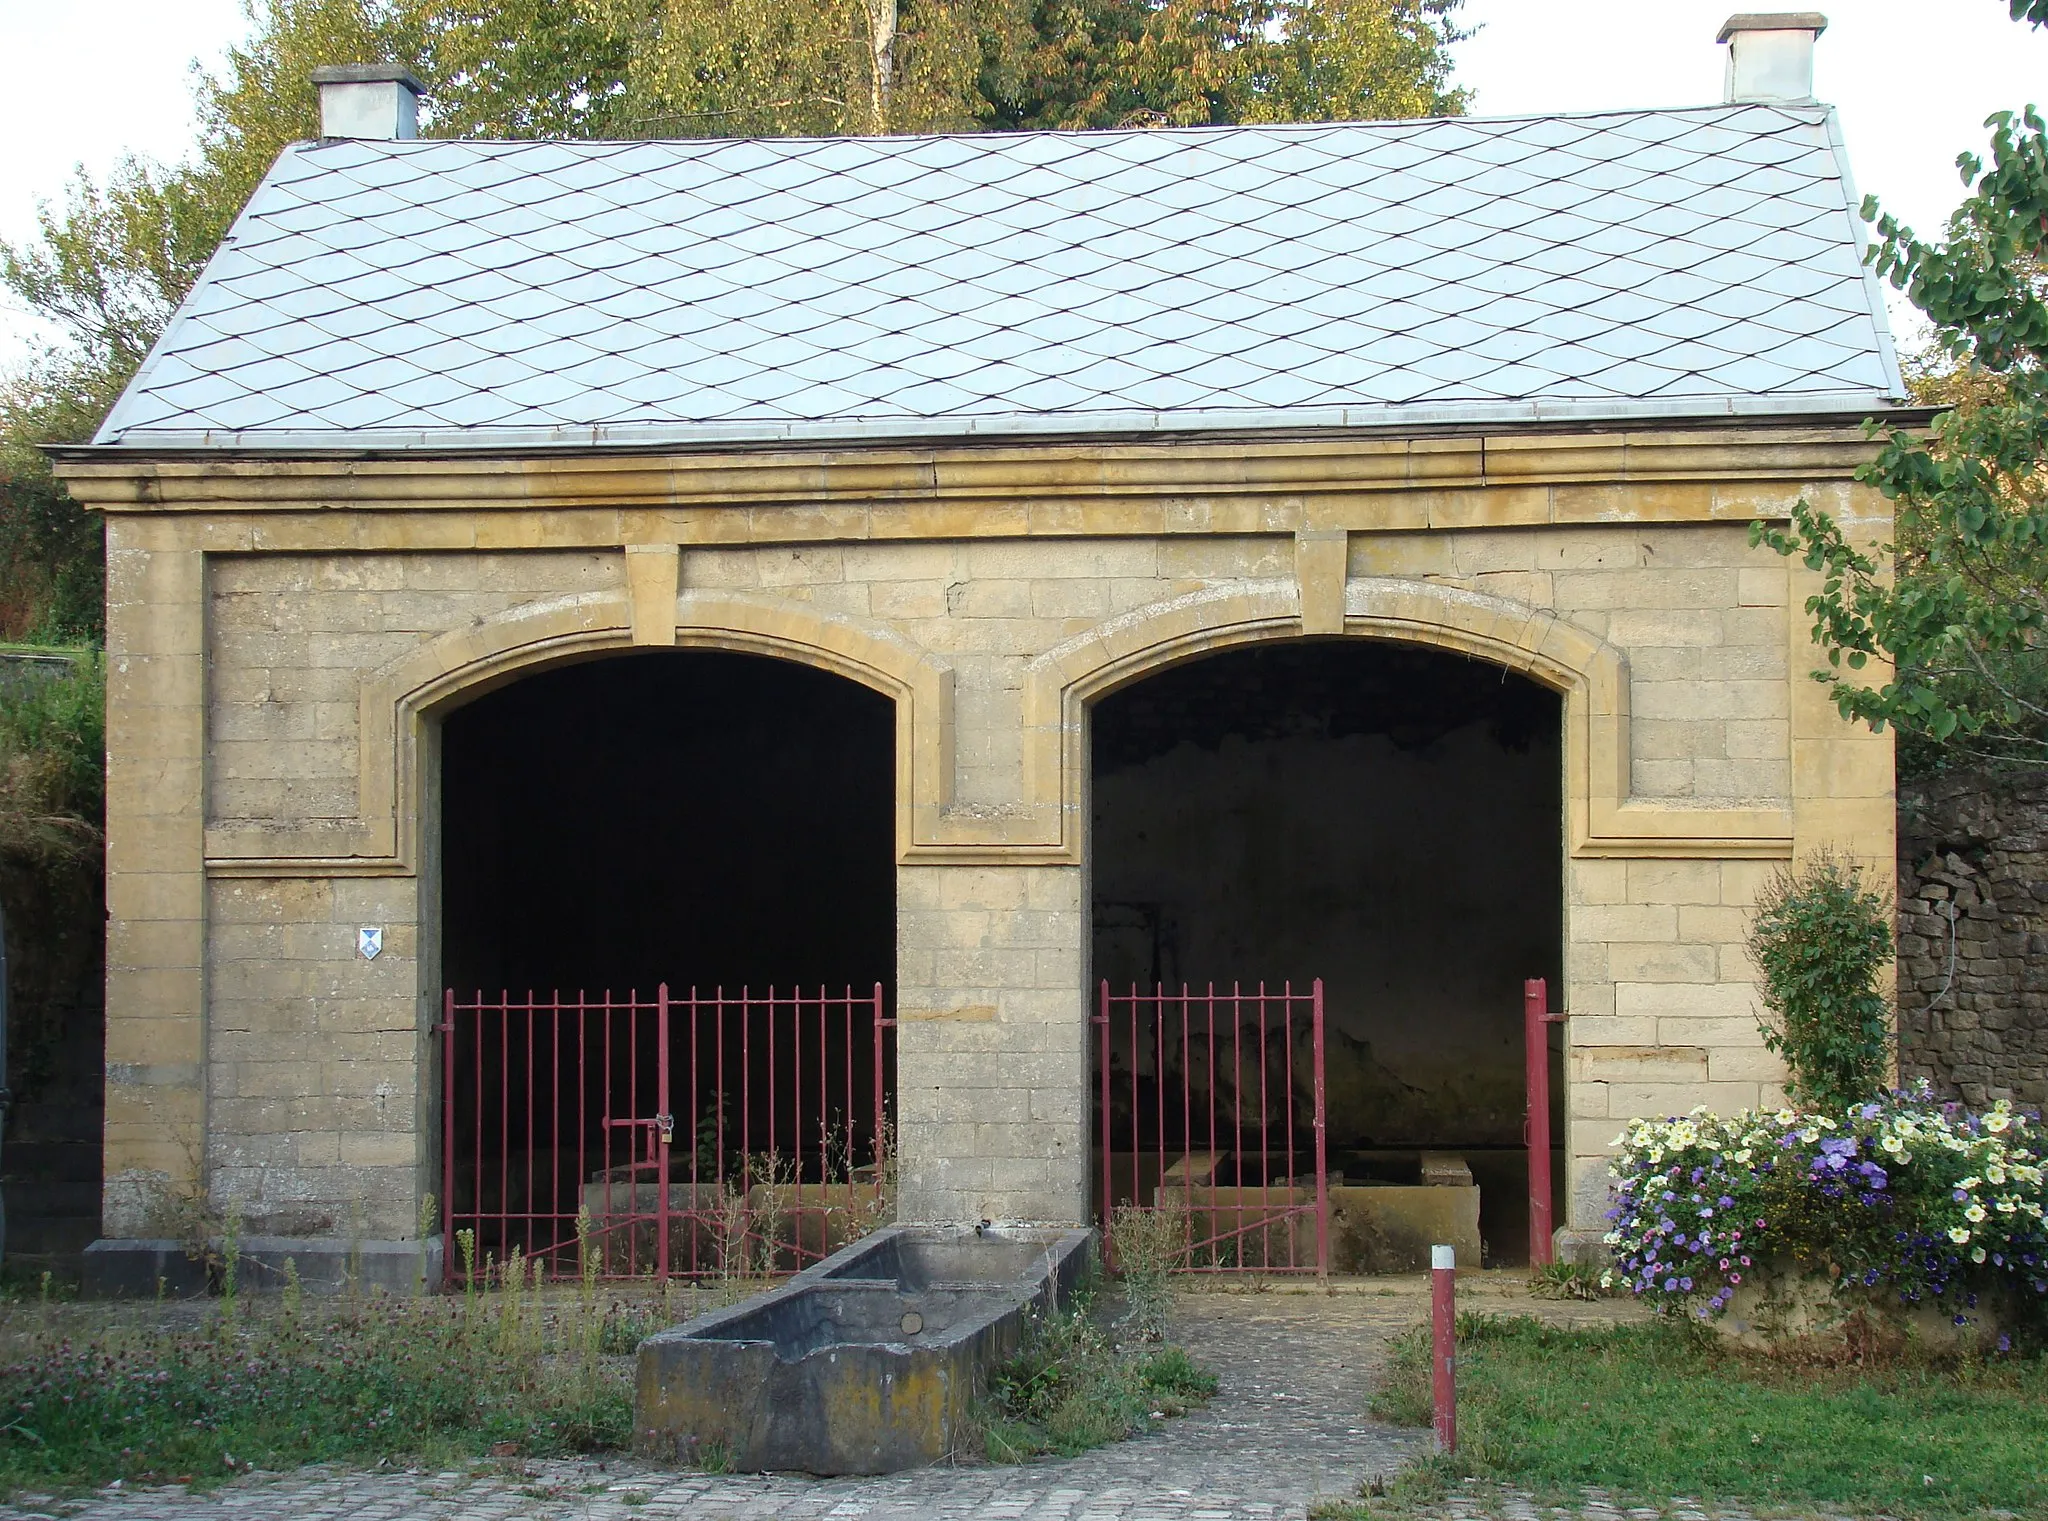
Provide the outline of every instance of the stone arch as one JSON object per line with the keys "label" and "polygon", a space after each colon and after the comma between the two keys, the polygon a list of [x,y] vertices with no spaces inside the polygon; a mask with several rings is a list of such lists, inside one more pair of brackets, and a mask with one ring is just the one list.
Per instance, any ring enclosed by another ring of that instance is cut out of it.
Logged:
{"label": "stone arch", "polygon": [[[1364,577],[1346,585],[1342,632],[1314,636],[1376,638],[1439,646],[1499,664],[1561,693],[1565,700],[1567,817],[1575,851],[1600,853],[1604,823],[1609,838],[1628,834],[1647,821],[1678,828],[1658,839],[1666,847],[1693,823],[1677,810],[1631,807],[1620,831],[1612,827],[1627,802],[1627,662],[1620,649],[1544,608],[1440,582]],[[1034,660],[1026,673],[1027,764],[1034,780],[1058,787],[1063,845],[1074,860],[1082,855],[1087,764],[1086,708],[1095,698],[1170,666],[1221,649],[1266,640],[1304,637],[1299,586],[1294,580],[1271,579],[1208,587],[1140,608],[1070,639]],[[1715,812],[1710,821],[1717,832],[1733,820],[1733,812]]]}
{"label": "stone arch", "polygon": [[[672,647],[751,653],[798,663],[845,677],[891,698],[896,705],[898,853],[910,847],[914,804],[926,796],[942,808],[950,779],[951,668],[891,630],[812,610],[799,603],[740,595],[684,591],[676,597]],[[477,627],[442,636],[388,670],[364,693],[366,734],[371,704],[393,724],[394,781],[417,769],[418,759],[399,756],[399,736],[415,737],[418,717],[443,712],[537,668],[651,645],[633,639],[633,610],[627,598],[615,595],[530,604]]]}
{"label": "stone arch", "polygon": [[[600,592],[526,603],[464,628],[442,634],[368,676],[359,690],[358,817],[337,828],[268,838],[257,851],[234,839],[210,840],[209,866],[222,873],[411,875],[416,866],[426,759],[421,745],[426,721],[542,668],[660,645],[635,638],[633,603],[623,592]],[[951,780],[952,672],[943,662],[893,631],[786,602],[746,596],[685,591],[677,595],[671,647],[726,650],[770,656],[832,672],[890,697],[896,703],[898,852],[911,849],[913,817],[944,812]]]}

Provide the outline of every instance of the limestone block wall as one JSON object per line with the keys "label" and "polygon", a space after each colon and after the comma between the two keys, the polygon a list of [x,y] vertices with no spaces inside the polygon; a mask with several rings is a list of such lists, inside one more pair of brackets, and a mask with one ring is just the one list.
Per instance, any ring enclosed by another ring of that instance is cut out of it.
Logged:
{"label": "limestone block wall", "polygon": [[1073,1219],[1088,1182],[1090,1093],[1085,954],[1087,909],[1080,868],[904,867],[898,871],[898,1129],[903,1207],[907,1219]]}
{"label": "limestone block wall", "polygon": [[[436,1005],[435,713],[549,663],[672,644],[745,649],[813,662],[884,690],[898,703],[899,1116],[905,1211],[924,1218],[1079,1218],[1088,1207],[1086,713],[1091,696],[1208,648],[1300,636],[1409,638],[1499,660],[1565,691],[1567,1105],[1571,1224],[1597,1227],[1608,1143],[1628,1115],[1769,1102],[1780,1074],[1758,1043],[1741,916],[1771,862],[1826,845],[1888,869],[1893,852],[1890,741],[1843,725],[1807,672],[1803,573],[1746,544],[1746,524],[1805,495],[1880,534],[1883,504],[1847,482],[1865,446],[1853,429],[1760,436],[1233,445],[749,460],[70,466],[73,488],[110,511],[110,932],[106,1231],[143,1236],[166,1195],[203,1193],[268,1234],[406,1237],[434,1177],[430,1033]],[[355,953],[361,925],[385,931],[375,962]]]}

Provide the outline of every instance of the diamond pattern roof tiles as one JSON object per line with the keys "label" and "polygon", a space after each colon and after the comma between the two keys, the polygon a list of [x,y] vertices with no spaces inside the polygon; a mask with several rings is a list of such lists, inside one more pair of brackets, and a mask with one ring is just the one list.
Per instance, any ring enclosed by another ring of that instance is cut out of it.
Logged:
{"label": "diamond pattern roof tiles", "polygon": [[286,149],[102,430],[99,444],[130,449],[486,448],[1093,432],[1855,412],[1902,393],[1875,286],[1863,268],[1839,133],[1825,109],[1739,105],[1664,112],[1104,133],[621,143],[331,141]]}

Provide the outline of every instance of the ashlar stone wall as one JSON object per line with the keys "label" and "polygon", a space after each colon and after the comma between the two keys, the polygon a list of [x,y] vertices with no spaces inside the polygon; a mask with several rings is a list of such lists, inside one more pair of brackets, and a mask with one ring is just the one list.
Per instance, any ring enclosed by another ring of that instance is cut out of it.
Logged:
{"label": "ashlar stone wall", "polygon": [[[550,664],[647,647],[735,648],[811,662],[879,688],[897,702],[899,1117],[904,1211],[921,1218],[1083,1218],[1089,1169],[1087,705],[1093,696],[1202,651],[1275,638],[1409,639],[1500,661],[1565,693],[1567,1091],[1570,1224],[1597,1231],[1609,1144],[1627,1116],[1773,1101],[1781,1072],[1759,1045],[1742,916],[1772,862],[1825,846],[1887,868],[1893,857],[1890,741],[1844,725],[1806,674],[1802,572],[1747,544],[1746,525],[1807,495],[1876,536],[1884,505],[1848,482],[1866,446],[1853,428],[1665,435],[1032,448],[738,459],[71,465],[73,490],[110,513],[110,937],[106,1232],[149,1235],[165,1198],[203,1193],[266,1235],[405,1239],[437,1177],[430,1033],[438,1003],[435,716],[472,695]],[[374,962],[355,947],[363,925],[385,932]]]}

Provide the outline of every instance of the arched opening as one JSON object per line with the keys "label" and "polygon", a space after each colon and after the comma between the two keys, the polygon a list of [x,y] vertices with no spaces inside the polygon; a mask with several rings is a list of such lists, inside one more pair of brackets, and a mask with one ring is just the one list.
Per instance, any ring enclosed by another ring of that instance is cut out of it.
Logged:
{"label": "arched opening", "polygon": [[[1094,971],[1114,988],[1323,980],[1329,1178],[1352,1189],[1421,1186],[1424,1153],[1469,1167],[1488,1261],[1526,1261],[1527,1216],[1522,981],[1540,975],[1561,987],[1563,833],[1562,696],[1496,664],[1445,651],[1375,639],[1263,641],[1181,663],[1101,697],[1092,708],[1092,871]],[[1444,1203],[1446,1196],[1355,1195],[1332,1193],[1335,1266],[1391,1266],[1372,1208]],[[1209,1079],[1163,1070],[1142,1074],[1129,1101],[1141,1130],[1187,1128],[1202,1153],[1201,1121],[1187,1122]],[[1135,1162],[1124,1186],[1134,1199],[1158,1187]],[[1257,1183],[1242,1156],[1213,1163]]]}
{"label": "arched opening", "polygon": [[729,651],[644,652],[558,666],[494,690],[444,717],[439,738],[440,957],[447,994],[443,1087],[448,1210],[502,1258],[515,1246],[568,1273],[578,1210],[590,1215],[612,1271],[713,1271],[741,1210],[748,1251],[809,1258],[834,1234],[833,1214],[859,1202],[842,1194],[877,1165],[890,1060],[882,1039],[895,955],[893,701],[849,679],[784,660]]}

